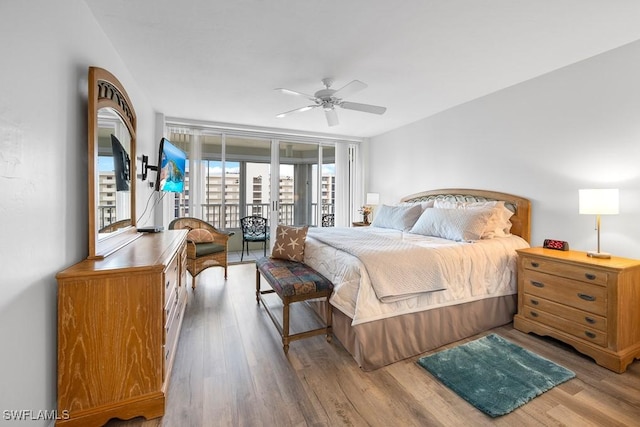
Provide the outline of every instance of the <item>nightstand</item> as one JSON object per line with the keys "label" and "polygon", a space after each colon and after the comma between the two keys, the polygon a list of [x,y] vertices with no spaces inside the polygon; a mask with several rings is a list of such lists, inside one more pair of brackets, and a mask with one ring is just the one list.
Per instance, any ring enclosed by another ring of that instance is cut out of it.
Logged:
{"label": "nightstand", "polygon": [[355,227],[363,227],[370,226],[370,223],[358,222],[352,222],[352,226]]}
{"label": "nightstand", "polygon": [[540,248],[518,249],[518,312],[514,318],[514,327],[522,332],[550,336],[573,346],[576,350],[593,358],[598,364],[621,374],[635,358],[640,358],[640,260],[615,257],[608,259],[589,258],[585,252],[573,251],[562,251]]}

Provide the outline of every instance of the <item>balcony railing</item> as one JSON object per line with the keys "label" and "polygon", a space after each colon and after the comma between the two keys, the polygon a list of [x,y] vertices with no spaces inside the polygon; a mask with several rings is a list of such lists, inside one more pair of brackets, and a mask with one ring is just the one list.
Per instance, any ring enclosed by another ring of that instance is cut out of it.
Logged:
{"label": "balcony railing", "polygon": [[[202,205],[202,219],[220,229],[229,229],[240,228],[240,219],[245,216],[252,215],[256,215],[269,218],[270,203],[254,203],[245,205],[245,211],[241,213],[240,204],[224,204],[224,214],[222,211],[222,204],[206,204]],[[291,203],[282,203],[280,206],[278,223],[286,225],[295,225],[295,204]],[[322,204],[322,214],[334,214],[334,208],[333,204]],[[318,204],[312,204],[311,225],[316,225],[316,213],[318,208]],[[176,217],[184,215],[186,211],[185,207],[176,206]]]}
{"label": "balcony railing", "polygon": [[101,229],[117,221],[116,205],[98,205],[98,229]]}

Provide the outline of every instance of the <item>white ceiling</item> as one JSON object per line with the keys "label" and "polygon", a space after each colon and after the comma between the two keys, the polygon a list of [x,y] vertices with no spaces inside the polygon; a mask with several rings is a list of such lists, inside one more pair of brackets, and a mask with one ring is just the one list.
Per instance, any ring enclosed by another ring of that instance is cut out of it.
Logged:
{"label": "white ceiling", "polygon": [[[172,117],[365,137],[377,135],[501,89],[640,39],[640,0],[403,0],[394,2],[377,0],[84,0],[156,110]],[[381,116],[338,108],[340,124],[329,128],[320,108],[278,119],[276,114],[307,105],[305,98],[282,94],[273,89],[283,87],[310,94],[322,88],[321,80],[326,77],[335,78],[335,90],[357,78],[370,86],[352,97],[348,101],[387,106],[387,112]]]}

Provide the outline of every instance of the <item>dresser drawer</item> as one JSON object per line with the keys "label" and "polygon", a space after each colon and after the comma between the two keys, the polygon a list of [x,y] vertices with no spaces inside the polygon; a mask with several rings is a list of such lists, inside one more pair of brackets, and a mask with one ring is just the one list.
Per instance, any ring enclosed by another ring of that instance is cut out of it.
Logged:
{"label": "dresser drawer", "polygon": [[581,266],[557,262],[553,260],[542,259],[530,257],[523,257],[523,265],[526,270],[536,271],[564,277],[576,280],[605,286],[608,281],[608,273],[604,271],[589,268],[588,266]]}
{"label": "dresser drawer", "polygon": [[526,270],[523,279],[524,289],[524,293],[544,298],[548,300],[559,302],[565,305],[587,311],[591,313],[598,314],[606,317],[607,301],[607,288],[602,286],[594,285],[575,280],[569,279],[535,271]]}
{"label": "dresser drawer", "polygon": [[179,337],[179,332],[183,317],[187,298],[186,297],[186,293],[182,291],[183,287],[177,292],[175,301],[174,301],[172,306],[168,313],[168,318],[165,325],[164,371],[166,375],[168,368],[171,364],[169,360],[175,352],[176,347]]}
{"label": "dresser drawer", "polygon": [[180,282],[179,280],[180,276],[179,263],[182,259],[178,256],[174,256],[171,261],[167,266],[164,271],[164,281],[165,303],[166,305],[171,297],[171,293],[175,292],[175,288],[179,286]]}
{"label": "dresser drawer", "polygon": [[529,319],[548,326],[557,330],[562,331],[582,340],[588,341],[603,347],[607,345],[607,336],[606,332],[601,331],[584,326],[566,319],[529,306],[524,306],[524,316]]}
{"label": "dresser drawer", "polygon": [[607,330],[607,318],[577,309],[533,295],[524,294],[524,303],[529,309],[543,311],[574,322],[588,328],[592,328],[604,332]]}
{"label": "dresser drawer", "polygon": [[172,313],[175,309],[175,307],[178,302],[179,288],[175,287],[168,291],[167,290],[168,294],[167,301],[164,308],[165,315],[164,318],[164,324],[167,325],[173,313]]}

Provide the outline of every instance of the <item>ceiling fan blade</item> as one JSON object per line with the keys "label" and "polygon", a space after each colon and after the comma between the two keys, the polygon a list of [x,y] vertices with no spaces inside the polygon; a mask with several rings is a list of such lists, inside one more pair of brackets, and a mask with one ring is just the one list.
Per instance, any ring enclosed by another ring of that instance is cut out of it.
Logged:
{"label": "ceiling fan blade", "polygon": [[282,118],[289,115],[294,113],[307,111],[314,108],[318,107],[318,105],[309,105],[285,112],[276,115],[277,118]]}
{"label": "ceiling fan blade", "polygon": [[334,108],[330,108],[332,109],[325,109],[325,115],[329,126],[335,126],[339,124],[339,122],[337,114]]}
{"label": "ceiling fan blade", "polygon": [[342,108],[359,111],[376,114],[382,114],[386,111],[386,107],[350,102],[343,102],[339,104]]}
{"label": "ceiling fan blade", "polygon": [[296,91],[284,88],[277,88],[274,90],[278,91],[282,92],[282,93],[291,95],[300,96],[308,99],[312,101],[316,101],[316,100],[315,96],[310,95]]}
{"label": "ceiling fan blade", "polygon": [[358,92],[366,88],[368,85],[358,80],[354,80],[349,83],[336,91],[333,96],[337,98],[345,98]]}

